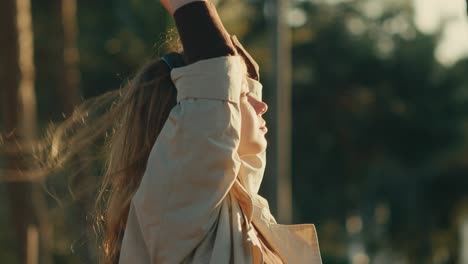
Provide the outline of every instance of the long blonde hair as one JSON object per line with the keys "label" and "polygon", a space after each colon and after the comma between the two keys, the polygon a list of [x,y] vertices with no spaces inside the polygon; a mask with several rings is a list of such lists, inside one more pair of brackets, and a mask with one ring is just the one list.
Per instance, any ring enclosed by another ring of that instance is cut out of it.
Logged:
{"label": "long blonde hair", "polygon": [[176,105],[176,89],[171,85],[168,68],[160,59],[145,66],[135,78],[128,84],[116,112],[120,113],[113,133],[107,142],[107,151],[108,155],[105,172],[101,189],[98,195],[98,202],[104,202],[104,210],[98,210],[98,219],[104,220],[105,230],[103,244],[104,254],[104,263],[109,264],[118,262],[119,253],[131,200],[139,185],[146,166],[147,160],[153,145],[168,117],[170,110]]}
{"label": "long blonde hair", "polygon": [[[75,109],[74,113],[57,126],[51,127],[45,138],[35,145],[33,151],[35,167],[19,168],[25,175],[29,175],[27,180],[36,180],[70,167],[72,163],[78,166],[78,170],[73,171],[73,175],[77,176],[79,172],[94,167],[96,159],[104,166],[103,175],[100,187],[97,191],[95,222],[95,229],[97,233],[101,263],[113,264],[118,262],[122,240],[129,210],[131,200],[139,185],[143,175],[150,152],[171,110],[176,104],[177,92],[170,79],[170,72],[166,64],[161,59],[155,59],[143,66],[129,82],[122,88],[87,100]],[[6,152],[10,146],[0,138],[0,145]]]}

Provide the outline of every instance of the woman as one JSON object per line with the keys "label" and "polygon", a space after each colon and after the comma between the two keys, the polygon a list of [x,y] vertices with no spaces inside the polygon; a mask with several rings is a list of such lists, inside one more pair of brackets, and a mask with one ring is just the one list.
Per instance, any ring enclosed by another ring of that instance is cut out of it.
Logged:
{"label": "woman", "polygon": [[[258,66],[237,40],[226,32],[213,5],[209,1],[179,0],[160,0],[165,8],[174,17],[183,47],[183,53],[171,53],[144,66],[133,80],[123,89],[86,102],[61,126],[56,129],[43,151],[47,153],[46,164],[50,167],[61,167],[66,160],[74,160],[78,149],[93,145],[96,140],[112,128],[108,141],[106,170],[97,204],[104,204],[104,216],[98,215],[97,220],[104,223],[104,263],[275,263],[321,263],[314,225],[278,225],[271,214],[266,200],[257,194],[265,169],[266,127],[262,116],[267,110],[267,105],[261,101],[261,86],[259,82]],[[89,117],[92,111],[102,114],[102,106],[114,101],[117,95],[118,101],[89,127],[85,127],[70,136],[76,124]]]}
{"label": "woman", "polygon": [[315,231],[313,225],[300,225],[290,226],[278,225],[270,213],[266,200],[257,194],[265,166],[266,128],[262,116],[267,110],[267,105],[261,101],[261,85],[258,81],[258,68],[245,50],[227,34],[218,17],[214,6],[206,1],[180,0],[163,0],[162,4],[174,16],[184,49],[184,59],[188,66],[172,65],[167,56],[162,59],[171,71],[171,77],[177,91],[177,102],[165,122],[149,155],[146,168],[138,188],[132,197],[121,244],[109,241],[109,261],[119,259],[119,263],[321,263]]}

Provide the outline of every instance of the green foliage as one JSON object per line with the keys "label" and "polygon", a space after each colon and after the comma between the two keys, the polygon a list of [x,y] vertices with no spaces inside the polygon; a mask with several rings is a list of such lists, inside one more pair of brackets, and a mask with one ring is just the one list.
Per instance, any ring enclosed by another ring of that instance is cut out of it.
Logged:
{"label": "green foliage", "polygon": [[[464,162],[452,162],[450,167],[446,167],[447,160],[457,159],[466,146],[466,133],[464,127],[468,113],[466,106],[467,100],[459,95],[466,93],[468,79],[460,73],[455,77],[454,71],[466,72],[468,68],[458,65],[453,68],[444,68],[434,58],[437,37],[423,35],[414,28],[409,15],[391,11],[372,21],[367,17],[368,31],[360,35],[354,34],[347,29],[350,19],[363,19],[362,15],[353,10],[354,3],[334,7],[332,17],[323,18],[321,13],[311,14],[308,29],[314,37],[309,41],[294,45],[293,56],[295,77],[294,90],[294,128],[293,132],[294,150],[294,175],[295,197],[303,219],[320,224],[329,219],[337,219],[343,224],[350,215],[360,215],[364,224],[362,235],[370,256],[388,247],[409,257],[411,263],[426,263],[425,259],[433,250],[431,243],[431,232],[439,229],[448,230],[457,229],[453,224],[454,205],[466,195],[466,191],[456,186],[467,186],[468,182],[462,175],[468,171]],[[407,21],[409,28],[401,34],[387,33],[382,25],[398,16]],[[387,223],[376,223],[375,210],[381,204],[388,205],[391,216]],[[347,236],[343,227],[343,236],[329,243],[344,243]],[[386,41],[391,48],[388,52],[381,50],[381,41]],[[455,258],[457,250],[451,248],[450,255]],[[415,32],[409,37],[404,35],[409,31]]]}
{"label": "green foliage", "polygon": [[[368,1],[346,1],[338,5],[316,4],[301,2],[296,5],[306,11],[308,22],[303,26],[293,29],[293,190],[296,207],[296,222],[312,222],[317,224],[322,252],[326,263],[348,258],[353,243],[361,243],[372,260],[383,255],[391,263],[397,263],[398,255],[410,263],[426,263],[437,250],[447,250],[449,259],[455,260],[458,256],[457,234],[460,205],[467,195],[467,165],[463,157],[466,152],[466,135],[468,72],[468,58],[451,67],[440,65],[435,59],[434,54],[437,43],[437,36],[421,34],[413,24],[411,9],[402,4],[382,0],[383,12],[377,16],[368,16],[361,7]],[[263,34],[266,24],[264,19],[259,19],[252,25],[264,25],[248,33],[245,39],[257,44],[269,42]],[[345,227],[352,216],[359,216],[362,222],[362,229],[356,236]],[[270,48],[265,45],[260,48],[252,46],[264,67],[269,61]],[[267,79],[272,75],[267,67]],[[270,91],[267,82],[266,99]]]}

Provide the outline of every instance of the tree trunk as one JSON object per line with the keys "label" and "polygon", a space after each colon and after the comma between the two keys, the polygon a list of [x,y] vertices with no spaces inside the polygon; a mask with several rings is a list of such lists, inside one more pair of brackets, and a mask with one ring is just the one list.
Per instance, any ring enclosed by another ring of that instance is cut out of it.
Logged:
{"label": "tree trunk", "polygon": [[[1,92],[1,99],[4,127],[8,136],[5,140],[5,143],[12,146],[6,157],[6,167],[11,168],[20,168],[25,166],[20,158],[25,151],[17,145],[28,146],[34,141],[36,125],[36,110],[34,86],[33,41],[30,6],[29,0],[1,0],[0,5],[0,30],[1,42],[0,53],[0,77],[2,81]],[[18,263],[36,264],[39,259],[39,218],[33,202],[33,183],[20,179],[21,173],[8,169],[9,177],[19,181],[6,183],[11,222],[15,229],[17,240],[17,251]],[[18,142],[19,144],[8,144]]]}
{"label": "tree trunk", "polygon": [[77,10],[77,5],[76,0],[56,0],[54,3],[54,17],[63,23],[56,23],[58,27],[56,32],[60,35],[57,39],[57,53],[56,70],[55,70],[57,78],[56,92],[61,101],[61,110],[68,116],[72,113],[74,108],[80,103],[80,83],[79,60],[79,52],[77,46],[78,27],[76,14]]}
{"label": "tree trunk", "polygon": [[[66,117],[72,115],[74,108],[81,103],[80,88],[79,51],[77,47],[78,32],[77,13],[77,0],[53,0],[53,16],[56,21],[60,21],[53,30],[56,35],[52,51],[54,60],[55,84],[55,93],[60,100],[59,109]],[[73,244],[74,252],[82,262],[88,263],[93,261],[96,254],[94,244],[91,240],[91,222],[88,221],[93,217],[87,217],[92,208],[93,202],[93,194],[91,186],[96,186],[96,182],[87,168],[82,156],[78,155],[72,158],[73,162],[71,170],[78,173],[70,176],[69,187],[74,202],[68,213],[66,222],[72,223],[73,229],[77,231],[73,235],[75,239]]]}
{"label": "tree trunk", "polygon": [[8,136],[4,142],[9,146],[5,161],[8,175],[4,175],[6,179],[12,180],[6,184],[11,222],[15,229],[17,239],[16,243],[18,263],[35,264],[40,262],[45,263],[52,263],[50,253],[43,242],[47,240],[48,227],[46,202],[40,185],[22,174],[18,168],[27,168],[30,164],[23,158],[28,156],[36,137],[36,99],[34,87],[35,78],[33,32],[30,0],[3,0],[0,4],[0,37],[0,78],[3,83],[1,91],[1,100],[4,128]]}

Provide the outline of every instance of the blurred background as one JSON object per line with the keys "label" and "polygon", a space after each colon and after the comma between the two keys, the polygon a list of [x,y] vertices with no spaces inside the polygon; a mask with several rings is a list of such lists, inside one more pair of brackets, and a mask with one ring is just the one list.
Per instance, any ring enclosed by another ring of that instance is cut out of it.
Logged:
{"label": "blurred background", "polygon": [[[468,23],[466,2],[461,0],[297,0],[285,2],[282,9],[275,8],[274,2],[259,0],[221,0],[216,3],[228,31],[237,36],[261,66],[261,80],[264,86],[264,100],[274,107],[264,118],[276,127],[268,135],[272,150],[261,193],[269,199],[274,215],[281,215],[281,199],[286,208],[287,222],[316,224],[324,264],[415,263],[468,263]],[[84,100],[122,86],[143,63],[168,51],[173,38],[165,36],[175,25],[156,0],[1,0],[0,15],[1,142],[14,132],[27,142],[41,137],[51,121],[59,122]],[[76,177],[66,177],[70,170],[42,179],[30,179],[14,170],[0,171],[0,263],[97,263],[95,237],[91,227],[96,185],[100,178],[98,167],[95,173],[75,173]],[[285,83],[290,110],[285,120],[276,118],[281,100],[275,87]],[[285,19],[279,35],[275,29],[277,10],[283,10]],[[283,149],[276,138],[284,128],[291,144]],[[0,165],[18,163],[4,152],[0,157]],[[269,173],[277,175],[280,162],[288,173],[269,178]],[[279,58],[275,57],[276,49],[282,49]]]}

